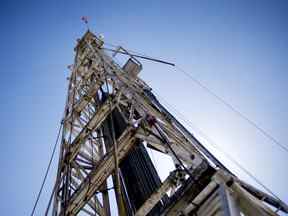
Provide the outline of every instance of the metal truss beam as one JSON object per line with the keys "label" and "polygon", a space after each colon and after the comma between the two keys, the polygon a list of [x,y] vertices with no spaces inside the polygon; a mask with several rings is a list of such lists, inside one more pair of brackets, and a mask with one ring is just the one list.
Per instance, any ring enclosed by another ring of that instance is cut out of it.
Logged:
{"label": "metal truss beam", "polygon": [[68,159],[69,163],[70,162],[75,158],[79,151],[82,144],[89,134],[91,134],[91,131],[94,130],[100,126],[101,124],[107,117],[111,111],[116,105],[112,99],[112,103],[108,98],[104,103],[99,109],[88,123],[82,130],[74,140],[71,145],[70,148],[70,153]]}
{"label": "metal truss beam", "polygon": [[[113,153],[114,149],[111,149],[102,159],[94,170],[92,170],[81,184],[77,190],[72,196],[70,200],[66,211],[66,215],[76,215],[81,209],[85,205],[86,201],[90,199],[93,195],[100,187],[102,185],[109,175],[111,175],[114,169],[115,169],[115,165]],[[134,135],[136,132],[134,127],[129,126],[117,141],[118,149],[118,159],[121,160],[126,155],[133,145],[135,140],[136,139]]]}

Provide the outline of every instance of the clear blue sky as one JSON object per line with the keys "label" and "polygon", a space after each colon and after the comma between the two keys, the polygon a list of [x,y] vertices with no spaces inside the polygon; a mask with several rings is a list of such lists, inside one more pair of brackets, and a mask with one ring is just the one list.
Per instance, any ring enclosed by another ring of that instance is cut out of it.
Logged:
{"label": "clear blue sky", "polygon": [[[287,20],[288,2],[283,0],[275,1],[256,0],[252,1],[197,0],[177,1],[104,1],[97,0],[27,1],[3,0],[0,7],[1,25],[0,43],[1,91],[1,152],[0,205],[1,215],[29,215],[46,168],[64,106],[67,84],[66,77],[70,74],[66,67],[73,62],[75,41],[85,32],[85,27],[80,20],[81,15],[89,16],[91,29],[98,33],[103,33],[106,41],[154,56],[175,62],[228,101],[272,134],[282,143],[287,146],[288,122],[288,104],[287,100],[288,84],[288,28]],[[284,200],[288,202],[287,173],[288,155],[224,106],[193,83],[182,74],[167,66],[142,61],[145,68],[140,75],[162,97],[185,115],[195,126],[203,131],[244,166],[252,172]],[[55,168],[50,175],[36,215],[42,215],[55,173]],[[254,183],[219,153],[214,152],[234,171],[249,182]],[[164,165],[160,163],[160,169],[165,169]]]}

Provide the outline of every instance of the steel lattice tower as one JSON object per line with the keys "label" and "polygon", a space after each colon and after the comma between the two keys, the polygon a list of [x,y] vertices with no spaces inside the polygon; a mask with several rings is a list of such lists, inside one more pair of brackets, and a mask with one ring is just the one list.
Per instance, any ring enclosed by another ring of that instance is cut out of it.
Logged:
{"label": "steel lattice tower", "polygon": [[[125,54],[130,58],[122,68],[105,52],[104,41],[87,31],[75,48],[76,53],[74,64],[71,68],[71,73],[63,123],[62,138],[57,175],[53,192],[52,209],[45,213],[53,216],[80,215],[93,215],[110,216],[111,202],[108,191],[114,189],[117,202],[119,215],[176,215],[189,215],[210,216],[214,215],[237,216],[243,215],[254,216],[276,215],[275,208],[287,213],[288,207],[281,201],[243,182],[232,173],[220,162],[179,122],[162,106],[152,92],[150,87],[137,76],[142,68],[141,63],[132,55],[121,47],[116,51]],[[145,148],[152,148],[170,156],[175,164],[175,169],[162,183]],[[112,177],[113,183],[113,188],[108,188],[107,177]]]}

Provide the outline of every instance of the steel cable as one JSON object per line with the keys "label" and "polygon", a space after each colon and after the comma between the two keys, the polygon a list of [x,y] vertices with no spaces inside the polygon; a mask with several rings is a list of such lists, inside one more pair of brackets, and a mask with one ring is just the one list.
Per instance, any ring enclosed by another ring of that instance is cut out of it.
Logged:
{"label": "steel cable", "polygon": [[36,200],[33,207],[32,211],[30,215],[33,216],[34,214],[38,203],[42,192],[48,175],[53,159],[56,151],[56,149],[60,136],[63,125],[61,121],[60,127],[59,127],[57,136],[53,149],[48,165],[46,170],[45,175],[42,182],[39,192],[38,192]]}

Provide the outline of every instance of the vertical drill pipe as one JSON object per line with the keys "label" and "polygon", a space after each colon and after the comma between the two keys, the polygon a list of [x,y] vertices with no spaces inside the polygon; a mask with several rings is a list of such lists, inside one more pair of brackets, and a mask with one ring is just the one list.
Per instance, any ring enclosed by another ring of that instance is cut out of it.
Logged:
{"label": "vertical drill pipe", "polygon": [[[102,185],[102,189],[100,190],[104,191],[102,193],[103,202],[103,206],[105,210],[105,216],[111,216],[110,208],[110,204],[108,190],[107,180],[105,180],[105,181]],[[103,157],[104,155],[103,146],[104,148],[104,143],[103,138],[104,140],[103,131],[101,130],[99,130],[97,134],[98,136],[100,133],[101,144],[99,150],[101,156]]]}
{"label": "vertical drill pipe", "polygon": [[[120,181],[119,170],[119,164],[118,157],[117,152],[118,154],[118,149],[117,142],[115,136],[113,117],[112,110],[112,106],[111,99],[109,95],[109,90],[107,76],[105,76],[106,87],[107,89],[108,94],[108,98],[110,105],[110,122],[111,126],[110,129],[110,133],[112,137],[112,140],[114,148],[114,152],[115,168],[115,187],[117,204],[118,208],[118,212],[120,216],[126,216],[126,212],[124,204],[122,197]],[[104,68],[105,71],[105,62],[103,66]]]}
{"label": "vertical drill pipe", "polygon": [[115,188],[117,195],[116,199],[117,197],[119,215],[122,216],[126,216],[126,213],[124,203],[122,197],[121,187],[120,183],[119,168],[119,164],[118,157],[117,152],[118,154],[118,149],[117,142],[115,138],[114,127],[113,117],[112,114],[112,109],[110,115],[111,128],[111,132],[114,149],[115,168],[115,184],[116,182]]}

